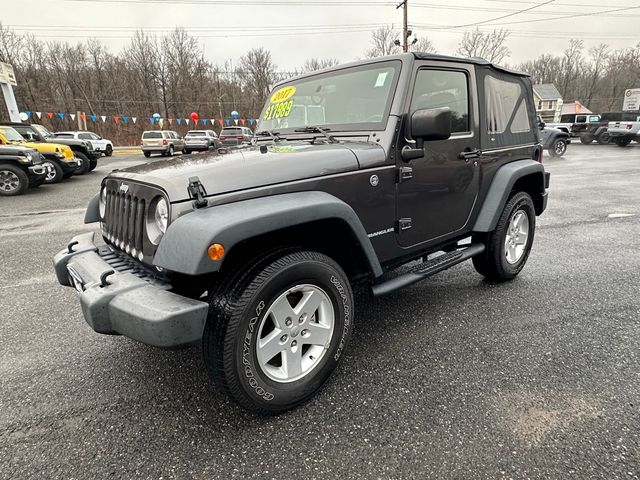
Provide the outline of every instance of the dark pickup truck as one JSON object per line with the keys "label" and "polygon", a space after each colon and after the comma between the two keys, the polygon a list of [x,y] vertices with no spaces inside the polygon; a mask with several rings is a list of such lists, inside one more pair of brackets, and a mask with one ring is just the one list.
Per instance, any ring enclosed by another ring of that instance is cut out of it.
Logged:
{"label": "dark pickup truck", "polygon": [[265,415],[281,412],[307,401],[324,384],[344,354],[356,320],[367,328],[354,306],[354,287],[376,296],[384,296],[469,259],[481,275],[495,282],[511,280],[521,272],[532,249],[537,216],[546,209],[549,178],[541,162],[542,151],[529,76],[481,60],[411,53],[342,65],[289,80],[276,86],[264,105],[253,145],[240,150],[158,161],[110,173],[87,208],[86,223],[101,222],[100,241],[90,232],[73,238],[53,260],[59,284],[77,289],[85,320],[98,333],[123,335],[160,348],[201,342],[205,364],[215,384],[246,408]]}

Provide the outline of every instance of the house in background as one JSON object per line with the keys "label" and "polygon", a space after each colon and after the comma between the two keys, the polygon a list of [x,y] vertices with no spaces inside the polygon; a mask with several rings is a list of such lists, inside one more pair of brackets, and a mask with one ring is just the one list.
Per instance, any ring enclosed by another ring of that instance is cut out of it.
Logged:
{"label": "house in background", "polygon": [[561,114],[563,102],[562,97],[554,84],[535,84],[533,88],[534,103],[536,108],[536,112],[540,115],[545,122],[558,122]]}

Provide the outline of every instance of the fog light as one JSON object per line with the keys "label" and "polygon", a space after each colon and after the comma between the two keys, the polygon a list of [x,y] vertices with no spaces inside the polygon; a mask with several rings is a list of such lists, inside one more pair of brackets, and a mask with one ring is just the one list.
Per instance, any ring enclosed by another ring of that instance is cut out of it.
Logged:
{"label": "fog light", "polygon": [[214,261],[218,261],[222,259],[224,255],[225,251],[223,246],[222,245],[217,243],[212,243],[209,247],[207,252],[210,259]]}

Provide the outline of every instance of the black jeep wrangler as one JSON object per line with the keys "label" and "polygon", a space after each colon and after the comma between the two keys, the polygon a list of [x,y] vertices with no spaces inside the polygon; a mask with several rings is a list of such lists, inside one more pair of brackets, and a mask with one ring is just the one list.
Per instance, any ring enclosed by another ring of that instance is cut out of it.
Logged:
{"label": "black jeep wrangler", "polygon": [[[93,232],[77,236],[53,259],[59,284],[76,287],[86,321],[96,332],[123,335],[160,348],[202,342],[205,363],[215,384],[248,409],[267,414],[291,409],[310,398],[328,378],[345,351],[358,312],[354,311],[353,286],[365,286],[376,296],[386,295],[470,258],[482,276],[497,281],[511,280],[523,269],[533,244],[536,216],[545,211],[549,178],[540,161],[542,153],[529,77],[482,61],[415,53],[353,63],[309,74],[277,85],[263,108],[254,145],[243,150],[155,162],[111,173],[104,179],[100,193],[89,204],[85,222],[100,222],[103,244],[95,243]],[[409,270],[391,271],[414,260],[422,261]]]}
{"label": "black jeep wrangler", "polygon": [[42,185],[45,181],[47,174],[47,169],[44,164],[40,153],[33,149],[22,146],[12,145],[0,145],[0,196],[10,196],[19,195],[25,193],[28,188],[34,188]]}

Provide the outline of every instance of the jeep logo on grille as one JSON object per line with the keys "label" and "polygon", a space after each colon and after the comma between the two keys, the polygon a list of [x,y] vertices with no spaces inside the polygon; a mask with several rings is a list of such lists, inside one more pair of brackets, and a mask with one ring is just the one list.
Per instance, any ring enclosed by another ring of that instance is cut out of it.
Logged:
{"label": "jeep logo on grille", "polygon": [[119,188],[120,191],[126,194],[128,192],[129,188],[129,186],[123,183],[122,182]]}

